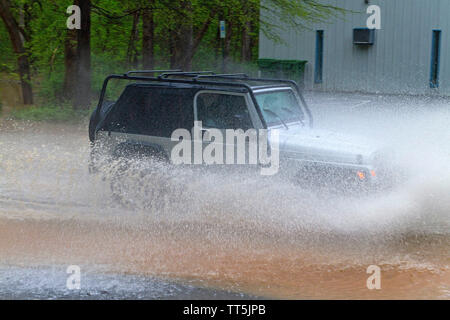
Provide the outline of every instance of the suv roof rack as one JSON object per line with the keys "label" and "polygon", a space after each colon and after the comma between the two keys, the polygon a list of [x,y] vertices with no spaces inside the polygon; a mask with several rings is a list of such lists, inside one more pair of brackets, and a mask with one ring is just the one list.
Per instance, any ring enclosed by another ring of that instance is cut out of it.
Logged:
{"label": "suv roof rack", "polygon": [[[122,75],[114,74],[107,76],[104,80],[95,114],[95,118],[98,118],[100,113],[105,95],[108,82],[112,79],[118,79],[155,82],[159,81],[171,83],[195,83],[205,85],[224,85],[230,87],[239,87],[248,90],[255,106],[259,106],[253,94],[251,86],[244,82],[236,82],[230,80],[236,80],[260,82],[265,82],[284,83],[294,87],[301,101],[304,106],[309,118],[310,126],[313,127],[313,119],[312,114],[303,96],[299,87],[295,81],[291,80],[287,80],[264,78],[252,78],[245,74],[215,74],[214,72],[210,71],[186,72],[174,70],[139,70],[135,71],[130,71]],[[157,77],[134,76],[131,74],[161,73],[163,73]],[[186,79],[168,79],[172,75],[184,75],[191,76],[194,78]],[[265,128],[267,127],[259,107],[257,107],[257,111],[262,121]],[[207,77],[212,78],[229,80],[230,81],[218,82],[212,80],[208,81]],[[205,78],[203,81],[201,77]]]}
{"label": "suv roof rack", "polygon": [[157,77],[160,79],[163,79],[167,78],[171,76],[190,76],[195,77],[201,75],[208,75],[206,74],[214,75],[214,72],[212,71],[192,71],[188,72],[178,71],[170,71],[163,73]]}
{"label": "suv roof rack", "polygon": [[246,74],[244,73],[237,73],[235,74],[221,74],[203,75],[199,75],[194,79],[207,78],[222,78],[226,79],[231,78],[246,78],[250,77]]}
{"label": "suv roof rack", "polygon": [[179,69],[175,70],[137,70],[129,71],[124,75],[129,76],[133,74],[144,74],[161,73],[178,72],[182,72],[182,70],[178,70]]}
{"label": "suv roof rack", "polygon": [[301,101],[304,106],[309,118],[311,128],[313,125],[313,117],[309,107],[305,100],[297,83],[293,80],[286,80],[270,78],[253,78],[248,76],[247,74],[242,73],[240,74],[229,74],[207,75],[199,75],[193,80],[197,80],[203,78],[214,78],[218,79],[237,80],[247,81],[260,82],[268,82],[289,84],[295,88]]}

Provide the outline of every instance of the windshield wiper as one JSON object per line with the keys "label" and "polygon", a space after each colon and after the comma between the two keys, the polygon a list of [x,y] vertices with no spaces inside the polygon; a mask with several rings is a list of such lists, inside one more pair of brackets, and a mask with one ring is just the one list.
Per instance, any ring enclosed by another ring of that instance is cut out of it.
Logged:
{"label": "windshield wiper", "polygon": [[289,128],[287,125],[280,116],[271,110],[269,109],[263,109],[263,111],[264,111],[279,119],[286,129],[290,129]]}

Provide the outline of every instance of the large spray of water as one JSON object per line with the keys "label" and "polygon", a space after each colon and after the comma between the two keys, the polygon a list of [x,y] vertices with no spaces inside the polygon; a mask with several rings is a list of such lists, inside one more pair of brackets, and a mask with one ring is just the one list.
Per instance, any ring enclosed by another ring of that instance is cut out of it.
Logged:
{"label": "large spray of water", "polygon": [[[317,96],[314,111],[321,126],[382,141],[396,153],[395,164],[402,166],[409,178],[386,192],[356,197],[316,191],[275,178],[205,172],[161,165],[157,168],[141,161],[132,161],[124,171],[119,162],[107,162],[101,173],[94,175],[88,173],[89,146],[84,128],[4,122],[0,137],[0,219],[4,225],[1,243],[2,259],[16,263],[34,256],[39,263],[65,263],[72,255],[63,249],[71,248],[85,262],[95,265],[110,265],[109,270],[190,279],[199,279],[213,285],[256,293],[289,297],[303,296],[298,288],[284,274],[291,273],[304,283],[303,289],[315,281],[301,275],[309,272],[311,279],[326,279],[327,269],[364,277],[366,266],[373,263],[392,267],[400,284],[404,276],[397,271],[399,266],[405,270],[426,270],[431,272],[430,278],[437,277],[427,294],[441,297],[448,289],[448,259],[450,216],[450,112],[443,101],[419,99],[393,101],[387,98],[369,97],[356,101]],[[16,241],[16,252],[5,245]],[[12,230],[24,230],[21,236],[13,234]],[[342,283],[338,281],[335,288],[337,296]],[[316,296],[312,284],[308,295]],[[32,222],[16,225],[20,219]],[[17,260],[11,258],[18,252]]]}

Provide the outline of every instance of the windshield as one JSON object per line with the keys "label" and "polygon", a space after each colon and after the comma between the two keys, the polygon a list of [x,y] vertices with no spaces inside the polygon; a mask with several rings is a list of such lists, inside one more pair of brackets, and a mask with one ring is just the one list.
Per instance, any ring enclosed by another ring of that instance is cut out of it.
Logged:
{"label": "windshield", "polygon": [[268,126],[284,124],[291,122],[303,122],[304,116],[297,99],[292,90],[288,89],[284,90],[258,93],[255,96],[263,116]]}

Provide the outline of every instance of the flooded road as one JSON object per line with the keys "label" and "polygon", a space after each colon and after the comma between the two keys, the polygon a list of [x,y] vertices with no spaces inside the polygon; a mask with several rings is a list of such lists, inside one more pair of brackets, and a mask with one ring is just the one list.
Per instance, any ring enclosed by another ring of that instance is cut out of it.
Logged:
{"label": "flooded road", "polygon": [[[226,298],[258,297],[300,299],[318,298],[335,299],[450,299],[450,101],[435,99],[332,94],[312,94],[307,97],[315,116],[316,126],[381,140],[397,151],[403,167],[411,178],[391,191],[367,197],[332,196],[279,181],[253,177],[235,177],[162,169],[160,174],[143,179],[132,175],[128,176],[129,192],[124,195],[129,205],[118,203],[105,176],[88,174],[89,145],[85,125],[69,125],[2,122],[0,129],[0,298],[74,298],[136,298]],[[80,265],[82,277],[81,292],[67,292],[65,269],[70,265]],[[367,290],[367,268],[370,264],[381,267],[381,290]],[[148,184],[158,197],[158,204],[144,205],[145,195],[140,189],[141,184]]]}

